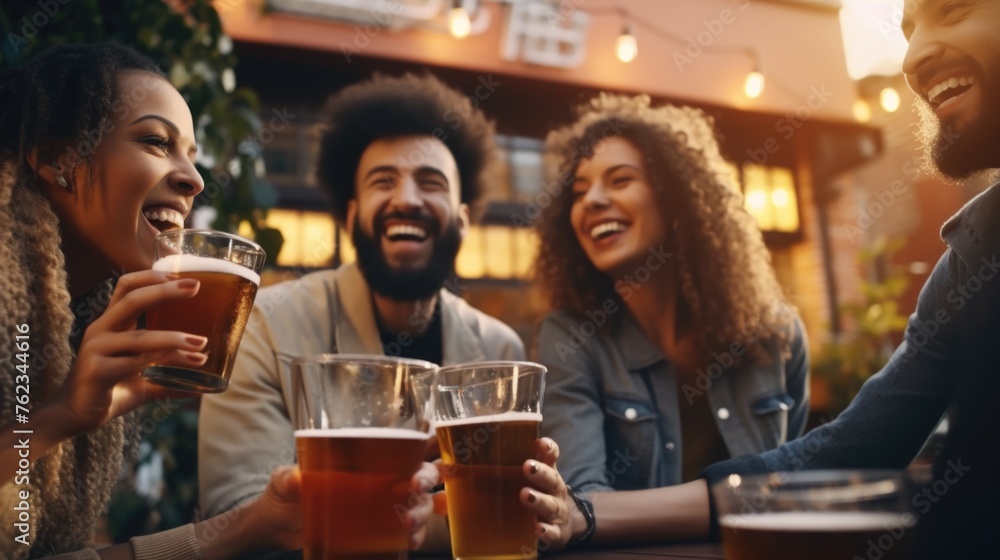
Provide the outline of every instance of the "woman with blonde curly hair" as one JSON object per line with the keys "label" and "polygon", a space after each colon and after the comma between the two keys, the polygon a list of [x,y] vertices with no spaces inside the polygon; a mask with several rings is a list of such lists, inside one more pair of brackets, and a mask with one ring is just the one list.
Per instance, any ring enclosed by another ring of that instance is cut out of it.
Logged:
{"label": "woman with blonde curly hair", "polygon": [[562,189],[538,220],[541,248],[535,271],[555,310],[540,324],[538,358],[548,369],[543,432],[560,443],[560,471],[568,484],[585,493],[656,488],[695,480],[702,469],[718,460],[768,450],[802,434],[808,411],[808,361],[801,323],[787,303],[770,265],[770,258],[754,219],[743,209],[743,199],[719,151],[710,120],[700,110],[674,106],[652,107],[649,98],[602,95],[583,107],[577,122],[548,135],[547,171]]}

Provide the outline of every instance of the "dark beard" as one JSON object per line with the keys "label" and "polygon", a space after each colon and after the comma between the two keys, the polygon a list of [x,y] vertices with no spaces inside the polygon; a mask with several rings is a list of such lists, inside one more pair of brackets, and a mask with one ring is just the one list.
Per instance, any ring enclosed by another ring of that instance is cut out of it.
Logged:
{"label": "dark beard", "polygon": [[[452,220],[441,234],[432,237],[433,248],[429,262],[421,269],[411,270],[399,270],[391,266],[386,259],[381,247],[380,238],[367,235],[356,222],[351,233],[356,252],[358,265],[372,291],[387,298],[398,301],[426,300],[442,289],[446,280],[454,274],[455,261],[461,244],[461,236],[458,220]],[[377,221],[374,229],[379,237],[384,230]]]}
{"label": "dark beard", "polygon": [[963,179],[984,168],[979,161],[978,152],[983,148],[982,144],[976,145],[976,134],[959,135],[949,127],[944,127],[932,109],[926,102],[918,101],[919,127],[919,136],[925,155],[936,170],[946,177],[953,179]]}
{"label": "dark beard", "polygon": [[[998,137],[997,132],[1000,127],[1000,112],[990,103],[986,103],[980,108],[976,119],[971,123],[965,125],[961,131],[954,130],[951,125],[942,122],[928,103],[921,99],[916,102],[919,117],[918,136],[926,157],[936,170],[946,177],[957,180],[969,177],[999,166],[996,147]],[[977,87],[981,88],[983,97],[989,99],[987,92],[996,90],[992,81],[988,80],[981,74],[977,74]]]}

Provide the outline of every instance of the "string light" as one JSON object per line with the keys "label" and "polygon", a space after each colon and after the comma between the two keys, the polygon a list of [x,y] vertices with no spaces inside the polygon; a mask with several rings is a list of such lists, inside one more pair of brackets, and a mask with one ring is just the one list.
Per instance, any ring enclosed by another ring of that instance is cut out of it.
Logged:
{"label": "string light", "polygon": [[744,83],[744,92],[749,99],[757,99],[763,92],[765,85],[765,77],[756,66],[747,76]]}
{"label": "string light", "polygon": [[897,111],[901,104],[901,99],[899,94],[893,87],[887,87],[882,89],[879,95],[880,103],[884,110],[891,113]]}
{"label": "string light", "polygon": [[[622,33],[618,36],[615,47],[615,53],[618,59],[624,63],[628,63],[635,59],[638,53],[638,44],[633,26],[633,23],[644,28],[649,34],[684,47],[689,45],[687,40],[657,26],[651,22],[640,18],[636,18],[627,10],[621,6],[588,10],[591,14],[613,13],[619,16],[625,22]],[[753,69],[746,77],[744,81],[744,94],[751,99],[755,99],[761,96],[765,88],[766,82],[765,75],[761,72],[756,52],[752,48],[740,46],[718,45],[704,45],[702,50],[720,53],[728,52],[741,54],[751,59],[753,63]]]}
{"label": "string light", "polygon": [[619,60],[625,63],[628,63],[635,59],[638,53],[638,49],[637,40],[630,24],[626,24],[623,29],[622,33],[618,38],[616,44],[616,53]]}
{"label": "string light", "polygon": [[449,30],[452,36],[459,39],[469,36],[471,32],[471,21],[468,13],[461,4],[461,0],[456,0],[454,7],[449,12]]}
{"label": "string light", "polygon": [[[631,63],[638,56],[638,43],[633,24],[643,27],[652,35],[687,48],[690,38],[685,39],[655,25],[649,21],[634,17],[628,10],[620,6],[599,8],[587,10],[590,14],[616,14],[624,20],[622,32],[616,40],[615,49],[616,57],[623,63]],[[745,95],[752,100],[761,96],[766,86],[766,77],[760,70],[756,52],[751,48],[743,46],[717,45],[701,45],[705,52],[741,54],[753,59],[753,70],[746,75],[743,85]],[[448,14],[449,32],[456,38],[464,38],[471,34],[472,26],[469,14],[463,5],[463,0],[453,0],[453,5]]]}

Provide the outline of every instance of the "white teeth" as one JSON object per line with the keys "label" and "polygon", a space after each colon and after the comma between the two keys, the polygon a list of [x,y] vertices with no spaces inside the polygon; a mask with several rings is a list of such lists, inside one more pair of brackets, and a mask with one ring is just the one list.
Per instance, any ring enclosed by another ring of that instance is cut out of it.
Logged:
{"label": "white teeth", "polygon": [[152,221],[166,222],[175,225],[179,228],[184,228],[184,219],[181,213],[172,209],[163,208],[155,211],[143,211],[143,215],[147,220]]}
{"label": "white teeth", "polygon": [[591,229],[590,234],[592,238],[597,238],[609,232],[614,232],[623,231],[626,229],[626,225],[621,222],[613,221],[599,224]]}
{"label": "white teeth", "polygon": [[975,84],[975,79],[972,77],[963,77],[957,78],[953,77],[942,81],[928,90],[927,89],[926,96],[929,102],[935,102],[939,95],[948,90],[959,87],[970,86]]}
{"label": "white teeth", "polygon": [[423,239],[427,237],[426,231],[422,228],[411,225],[391,225],[386,230],[386,236],[391,238],[398,236],[411,236]]}

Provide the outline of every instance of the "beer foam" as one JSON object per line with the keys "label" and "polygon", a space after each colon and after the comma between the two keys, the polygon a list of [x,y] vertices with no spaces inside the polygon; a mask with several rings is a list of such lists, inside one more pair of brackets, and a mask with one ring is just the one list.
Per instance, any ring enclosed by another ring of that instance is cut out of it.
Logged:
{"label": "beer foam", "polygon": [[533,412],[507,412],[503,414],[479,416],[470,418],[466,418],[438,421],[434,422],[434,428],[439,428],[463,425],[503,422],[542,422],[542,414]]}
{"label": "beer foam", "polygon": [[258,285],[260,284],[260,276],[254,271],[239,264],[225,260],[188,254],[170,255],[161,258],[154,262],[151,270],[176,273],[189,272],[209,272],[229,274],[239,276]]}
{"label": "beer foam", "polygon": [[720,526],[740,530],[776,531],[787,532],[835,532],[858,531],[880,531],[890,528],[908,527],[912,525],[913,515],[879,512],[773,512],[775,513],[728,514],[720,517]]}
{"label": "beer foam", "polygon": [[401,439],[424,440],[431,438],[431,434],[410,429],[375,427],[354,427],[350,428],[320,429],[311,429],[295,430],[293,435],[297,438],[315,437],[320,438],[360,438],[383,439]]}

